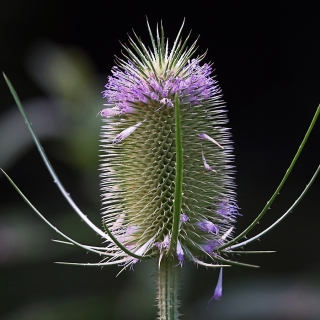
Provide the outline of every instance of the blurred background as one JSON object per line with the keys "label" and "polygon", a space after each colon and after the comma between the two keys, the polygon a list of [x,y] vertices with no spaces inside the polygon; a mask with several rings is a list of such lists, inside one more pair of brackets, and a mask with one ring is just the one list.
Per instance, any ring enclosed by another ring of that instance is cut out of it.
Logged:
{"label": "blurred background", "polygon": [[[105,102],[101,96],[116,55],[121,56],[120,41],[125,43],[133,28],[145,43],[149,43],[145,15],[154,30],[157,22],[163,21],[166,34],[172,42],[185,17],[184,37],[192,29],[192,41],[199,35],[199,54],[209,49],[205,62],[212,61],[226,101],[233,135],[237,169],[238,201],[242,216],[238,218],[237,231],[243,230],[261,210],[281,180],[297,149],[320,101],[320,40],[319,6],[316,2],[278,2],[275,6],[266,1],[131,1],[64,1],[14,0],[1,3],[0,20],[0,66],[12,82],[57,173],[74,200],[93,222],[100,225],[99,164],[98,154],[100,118],[96,116]],[[136,264],[133,271],[127,271],[116,277],[120,267],[92,268],[56,265],[53,261],[84,262],[98,262],[100,258],[76,248],[55,243],[50,239],[60,239],[28,207],[4,177],[0,174],[0,319],[11,320],[118,319],[139,320],[156,319],[155,296],[156,264],[152,262]],[[223,300],[213,302],[207,310],[207,305],[214,291],[219,271],[200,268],[187,262],[182,271],[181,299],[183,319],[320,319],[320,257],[319,253],[320,197],[319,177],[305,198],[288,218],[258,242],[247,246],[247,250],[277,250],[272,254],[234,257],[240,261],[261,265],[260,269],[233,267],[224,271]],[[80,242],[99,246],[101,239],[85,227],[60,194],[44,166],[3,79],[0,83],[0,166],[7,172],[35,206],[57,227]],[[302,191],[319,163],[320,122],[318,121],[301,157],[280,195],[251,236],[267,227],[285,212]]]}

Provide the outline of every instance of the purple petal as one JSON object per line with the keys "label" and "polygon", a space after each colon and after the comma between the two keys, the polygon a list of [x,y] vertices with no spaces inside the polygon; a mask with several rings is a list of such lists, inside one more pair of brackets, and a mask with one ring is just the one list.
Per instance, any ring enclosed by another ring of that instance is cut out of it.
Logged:
{"label": "purple petal", "polygon": [[157,247],[159,251],[163,251],[161,250],[166,249],[169,247],[170,243],[170,239],[168,235],[167,235],[162,242],[155,242],[154,245],[155,246]]}
{"label": "purple petal", "polygon": [[202,231],[210,233],[214,233],[213,232],[217,234],[219,233],[219,228],[212,223],[213,222],[207,221],[202,221],[196,224],[198,225],[198,226]]}
{"label": "purple petal", "polygon": [[166,235],[163,242],[162,243],[162,247],[164,248],[168,248],[170,244],[170,239],[168,235]]}
{"label": "purple petal", "polygon": [[122,108],[129,107],[133,104],[136,106],[143,104],[150,104],[151,101],[160,101],[164,106],[173,107],[173,96],[178,93],[181,102],[193,106],[199,105],[202,100],[218,95],[220,90],[215,81],[211,76],[212,69],[210,65],[206,64],[200,66],[198,59],[193,59],[186,64],[181,71],[184,77],[174,76],[168,76],[160,80],[151,73],[148,79],[142,79],[141,73],[133,63],[129,62],[119,67],[113,67],[112,72],[112,76],[108,77],[108,82],[105,87],[107,89],[103,92],[103,96],[107,99],[108,103],[120,108],[123,113]]}
{"label": "purple petal", "polygon": [[219,247],[222,244],[217,240],[211,240],[206,243],[201,245],[201,246],[208,254],[212,254],[215,248]]}
{"label": "purple petal", "polygon": [[232,217],[239,214],[237,205],[232,203],[227,202],[227,200],[224,200],[220,202],[217,207],[217,213],[225,217]]}
{"label": "purple petal", "polygon": [[220,300],[222,296],[222,272],[223,268],[220,268],[220,272],[217,284],[215,290],[213,297],[214,300]]}
{"label": "purple petal", "polygon": [[205,169],[209,171],[213,171],[216,172],[216,170],[212,169],[207,163],[205,158],[204,155],[203,150],[202,152],[202,158]]}
{"label": "purple petal", "polygon": [[180,217],[180,221],[183,223],[187,222],[189,219],[189,218],[186,214],[182,213],[181,213]]}
{"label": "purple petal", "polygon": [[176,252],[177,256],[177,257],[180,263],[182,264],[184,256],[184,253],[180,242],[178,239],[177,244]]}

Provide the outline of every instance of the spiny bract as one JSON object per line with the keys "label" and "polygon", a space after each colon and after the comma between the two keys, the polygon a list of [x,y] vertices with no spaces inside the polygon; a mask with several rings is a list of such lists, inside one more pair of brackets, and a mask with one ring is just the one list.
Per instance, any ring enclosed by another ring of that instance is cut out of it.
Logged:
{"label": "spiny bract", "polygon": [[[177,148],[181,147],[183,164],[182,175],[182,200],[178,236],[173,252],[181,266],[185,257],[198,263],[199,257],[214,256],[215,249],[223,244],[231,238],[236,215],[238,214],[235,198],[232,164],[233,157],[231,137],[228,129],[223,126],[228,122],[219,86],[212,76],[211,64],[199,64],[205,55],[191,59],[196,50],[196,41],[188,49],[186,45],[189,35],[184,42],[180,40],[181,28],[171,50],[164,34],[162,26],[154,38],[148,25],[153,50],[147,48],[135,34],[137,44],[129,37],[130,47],[124,45],[126,52],[123,59],[117,58],[117,66],[113,68],[103,95],[107,100],[106,108],[100,112],[103,119],[101,147],[102,147],[101,184],[104,225],[117,241],[120,247],[113,242],[108,246],[114,255],[108,261],[120,261],[129,266],[139,260],[122,250],[122,246],[139,256],[161,256],[167,254],[172,235],[177,167],[176,166]],[[177,129],[175,108],[179,108],[181,127]],[[177,145],[176,135],[181,135],[182,147]]]}

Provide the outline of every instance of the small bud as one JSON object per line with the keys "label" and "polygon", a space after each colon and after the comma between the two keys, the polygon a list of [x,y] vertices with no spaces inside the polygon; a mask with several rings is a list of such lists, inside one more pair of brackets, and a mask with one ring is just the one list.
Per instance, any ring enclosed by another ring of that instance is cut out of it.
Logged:
{"label": "small bud", "polygon": [[224,147],[220,145],[217,141],[206,134],[204,133],[203,133],[199,135],[199,138],[202,139],[207,140],[212,142],[221,148],[224,149]]}
{"label": "small bud", "polygon": [[113,139],[112,143],[118,143],[125,139],[135,131],[142,123],[143,122],[140,122],[124,130]]}
{"label": "small bud", "polygon": [[165,250],[169,247],[170,243],[170,239],[168,235],[167,234],[162,242],[155,242],[154,245],[155,246],[157,247],[159,251]]}
{"label": "small bud", "polygon": [[189,219],[189,218],[186,214],[182,213],[181,212],[180,218],[180,222],[184,223],[188,221]]}
{"label": "small bud", "polygon": [[162,248],[167,249],[169,247],[170,243],[170,239],[168,235],[166,235],[163,242],[162,243]]}
{"label": "small bud", "polygon": [[209,171],[213,171],[216,172],[216,170],[212,169],[207,163],[205,158],[204,155],[203,150],[202,152],[202,158],[205,169]]}
{"label": "small bud", "polygon": [[179,261],[179,264],[182,266],[184,255],[184,253],[180,242],[178,239],[177,244],[176,252],[177,256],[177,257]]}

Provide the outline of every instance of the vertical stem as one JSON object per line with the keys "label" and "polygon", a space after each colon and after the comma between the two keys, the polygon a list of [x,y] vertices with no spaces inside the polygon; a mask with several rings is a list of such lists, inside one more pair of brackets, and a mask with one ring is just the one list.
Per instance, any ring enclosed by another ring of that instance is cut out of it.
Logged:
{"label": "vertical stem", "polygon": [[170,242],[170,246],[168,251],[170,255],[171,254],[176,251],[177,243],[179,235],[180,217],[181,213],[182,201],[182,195],[183,173],[183,150],[182,146],[181,123],[180,108],[179,101],[177,93],[175,95],[175,134],[176,156],[176,169],[175,178],[174,201],[173,219],[172,228],[172,232]]}
{"label": "vertical stem", "polygon": [[178,320],[179,318],[178,305],[179,307],[178,294],[178,272],[180,268],[177,267],[178,261],[177,261],[171,257],[163,256],[160,262],[159,272],[158,277],[158,296],[159,320]]}

